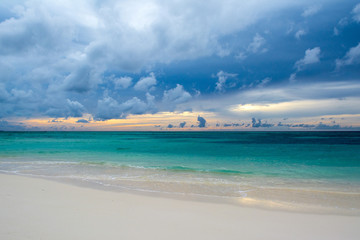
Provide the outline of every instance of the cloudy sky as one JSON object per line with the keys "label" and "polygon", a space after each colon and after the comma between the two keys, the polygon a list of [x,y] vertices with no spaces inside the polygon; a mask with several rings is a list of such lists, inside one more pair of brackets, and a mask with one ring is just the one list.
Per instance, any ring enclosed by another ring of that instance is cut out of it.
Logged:
{"label": "cloudy sky", "polygon": [[0,5],[0,130],[247,130],[360,130],[360,2],[351,0],[344,1],[338,0],[224,0],[220,1],[156,0],[28,0],[1,0]]}

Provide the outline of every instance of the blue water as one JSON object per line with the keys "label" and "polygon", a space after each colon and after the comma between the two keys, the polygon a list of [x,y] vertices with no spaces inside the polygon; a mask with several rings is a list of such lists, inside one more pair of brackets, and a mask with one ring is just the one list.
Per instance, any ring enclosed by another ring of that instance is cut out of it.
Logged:
{"label": "blue water", "polygon": [[[359,193],[360,185],[360,132],[0,132],[0,171],[21,174],[68,178],[75,178],[114,185],[161,191],[180,191],[221,195],[236,196],[249,189],[292,187],[307,189],[339,191]],[[187,183],[187,189],[178,186]]]}

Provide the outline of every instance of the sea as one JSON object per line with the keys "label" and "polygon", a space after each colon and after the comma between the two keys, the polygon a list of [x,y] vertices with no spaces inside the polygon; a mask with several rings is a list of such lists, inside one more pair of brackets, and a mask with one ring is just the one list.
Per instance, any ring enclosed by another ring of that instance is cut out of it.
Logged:
{"label": "sea", "polygon": [[42,178],[89,187],[100,188],[106,190],[184,198],[193,200],[221,202],[261,208],[330,214],[360,215],[360,132],[349,131],[319,132],[168,132],[0,132],[0,173],[21,175]]}

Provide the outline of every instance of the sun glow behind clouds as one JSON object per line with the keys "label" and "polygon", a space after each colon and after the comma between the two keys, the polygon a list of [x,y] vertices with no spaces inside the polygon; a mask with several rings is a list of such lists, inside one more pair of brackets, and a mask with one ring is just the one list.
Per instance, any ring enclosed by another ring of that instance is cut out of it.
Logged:
{"label": "sun glow behind clouds", "polygon": [[[198,126],[197,117],[202,116],[207,120],[214,122],[218,120],[213,113],[197,112],[160,112],[155,114],[131,115],[124,119],[112,119],[104,121],[95,121],[91,119],[91,115],[86,115],[86,117],[76,118],[56,118],[58,119],[50,118],[26,119],[10,119],[13,123],[26,125],[29,129],[34,128],[33,130],[58,130],[97,131],[132,131],[136,130],[147,131],[161,130],[166,129],[169,124],[176,126],[172,130],[204,130],[197,127]],[[180,123],[182,123],[186,122],[185,127],[179,128]],[[216,124],[211,124],[208,129],[212,129],[212,125]],[[85,123],[78,120],[86,120]]]}
{"label": "sun glow behind clouds", "polygon": [[250,104],[245,104],[231,105],[228,110],[235,113],[251,113],[278,114],[291,114],[300,113],[304,114],[304,112],[314,114],[315,117],[317,112],[319,114],[316,116],[327,115],[321,112],[325,111],[329,113],[334,114],[340,114],[336,111],[340,111],[344,114],[350,114],[358,111],[358,104],[360,100],[359,98],[350,98],[346,99],[327,99],[305,100],[299,100],[282,102],[278,103]]}
{"label": "sun glow behind clouds", "polygon": [[267,108],[268,107],[270,106],[268,105],[258,105],[250,104],[246,104],[242,105],[240,104],[234,107],[230,107],[230,110],[233,111],[261,111]]}

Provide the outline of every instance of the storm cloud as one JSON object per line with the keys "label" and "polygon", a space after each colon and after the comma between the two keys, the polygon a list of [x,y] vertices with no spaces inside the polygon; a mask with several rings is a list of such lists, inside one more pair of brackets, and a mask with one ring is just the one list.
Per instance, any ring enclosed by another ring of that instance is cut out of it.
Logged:
{"label": "storm cloud", "polygon": [[[206,114],[217,116],[221,122],[231,123],[257,117],[254,126],[267,126],[262,120],[272,114],[281,117],[281,113],[256,110],[246,113],[254,105],[260,106],[281,103],[332,99],[325,105],[308,106],[296,110],[301,116],[313,116],[318,108],[322,114],[360,114],[353,106],[360,101],[355,97],[360,77],[358,69],[360,62],[359,57],[360,42],[354,33],[360,31],[358,1],[322,0],[288,1],[284,0],[232,1],[180,1],[145,0],[125,1],[56,1],[44,0],[10,1],[4,0],[0,4],[0,118],[10,124],[13,119],[52,118],[84,118],[99,121],[127,118],[132,115],[153,114],[167,112],[192,112],[197,116],[200,128],[212,125],[199,115],[211,121]],[[232,111],[238,105],[248,105],[245,111]],[[241,112],[243,118],[229,118]],[[181,120],[190,121],[185,119],[174,121],[177,126]]]}
{"label": "storm cloud", "polygon": [[199,128],[203,128],[206,127],[206,121],[203,117],[199,116],[198,116],[197,120],[198,122],[198,126]]}

